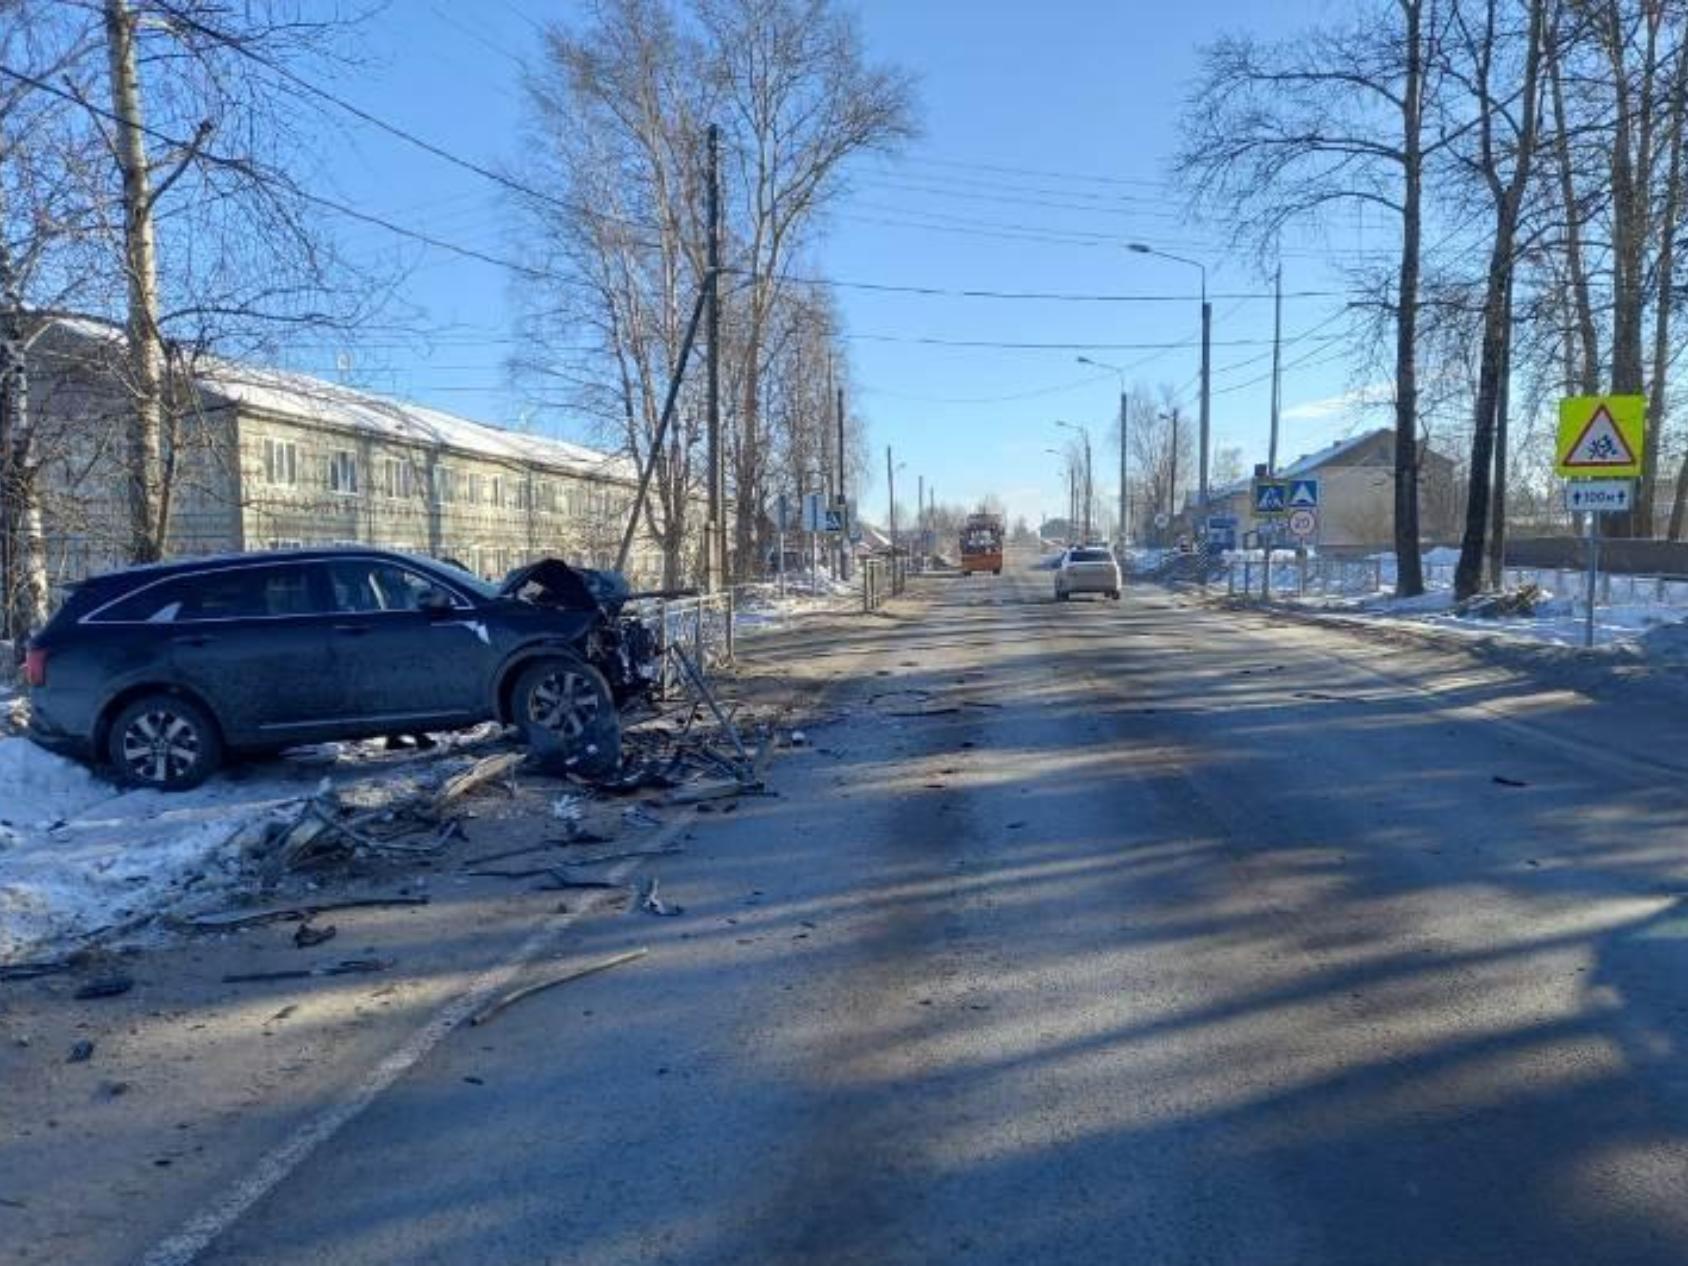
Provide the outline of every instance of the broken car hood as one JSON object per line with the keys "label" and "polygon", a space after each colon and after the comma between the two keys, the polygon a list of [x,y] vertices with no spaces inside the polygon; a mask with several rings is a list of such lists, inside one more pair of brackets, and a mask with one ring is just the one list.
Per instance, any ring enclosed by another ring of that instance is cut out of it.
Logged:
{"label": "broken car hood", "polygon": [[630,591],[625,578],[618,572],[573,567],[560,559],[546,558],[513,570],[499,587],[503,596],[527,600],[541,605],[588,611],[603,608],[612,615],[619,611]]}

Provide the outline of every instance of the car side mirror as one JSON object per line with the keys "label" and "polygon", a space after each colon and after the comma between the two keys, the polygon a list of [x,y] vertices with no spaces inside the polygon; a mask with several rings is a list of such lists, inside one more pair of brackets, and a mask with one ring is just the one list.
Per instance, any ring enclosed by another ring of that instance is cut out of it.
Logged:
{"label": "car side mirror", "polygon": [[439,589],[429,589],[422,593],[418,599],[418,609],[431,616],[447,615],[454,610],[454,605],[449,594]]}

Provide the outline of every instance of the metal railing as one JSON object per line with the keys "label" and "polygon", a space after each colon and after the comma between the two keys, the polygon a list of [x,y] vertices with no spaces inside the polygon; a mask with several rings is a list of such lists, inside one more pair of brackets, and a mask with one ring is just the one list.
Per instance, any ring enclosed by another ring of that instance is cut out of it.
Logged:
{"label": "metal railing", "polygon": [[869,613],[876,611],[890,598],[901,595],[906,590],[907,570],[907,561],[901,557],[888,558],[870,558],[861,560],[860,571],[862,586],[862,610]]}
{"label": "metal railing", "polygon": [[[1269,574],[1258,552],[1228,559],[1227,588],[1232,595],[1276,597],[1320,596],[1361,598],[1388,593],[1396,583],[1394,558],[1383,556],[1359,559],[1299,558],[1291,551],[1274,551]],[[1601,572],[1596,605],[1648,604],[1688,610],[1688,576]],[[1569,598],[1586,610],[1587,594],[1586,572],[1576,567],[1507,567],[1504,572],[1505,588],[1533,585],[1558,598]],[[1427,561],[1422,564],[1427,591],[1452,589],[1456,566],[1453,562]]]}
{"label": "metal railing", "polygon": [[660,671],[659,688],[664,695],[671,694],[682,686],[680,670],[668,653],[670,647],[680,648],[706,678],[715,670],[732,664],[735,648],[733,591],[729,589],[717,594],[682,598],[652,599],[641,607],[641,613],[649,619],[658,640]]}

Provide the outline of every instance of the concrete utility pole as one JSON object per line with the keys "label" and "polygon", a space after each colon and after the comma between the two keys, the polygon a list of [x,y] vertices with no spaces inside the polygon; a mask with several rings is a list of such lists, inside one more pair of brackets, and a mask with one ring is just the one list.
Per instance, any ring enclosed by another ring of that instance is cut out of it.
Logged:
{"label": "concrete utility pole", "polygon": [[1202,519],[1201,530],[1205,532],[1206,512],[1209,496],[1211,360],[1210,354],[1211,338],[1211,305],[1207,297],[1205,266],[1202,270],[1201,327],[1201,347],[1199,497],[1200,514]]}
{"label": "concrete utility pole", "polygon": [[926,520],[925,503],[925,484],[923,475],[917,475],[917,503],[916,548],[919,552],[920,557],[924,558],[926,552],[925,545]]}
{"label": "concrete utility pole", "polygon": [[1130,251],[1155,257],[1195,268],[1200,272],[1201,332],[1200,404],[1200,437],[1198,502],[1204,517],[1209,491],[1210,408],[1211,388],[1211,305],[1208,299],[1205,265],[1198,261],[1161,251],[1138,241],[1127,245]]}
{"label": "concrete utility pole", "polygon": [[1126,371],[1119,367],[1081,355],[1076,358],[1078,362],[1114,372],[1119,384],[1118,414],[1119,422],[1119,542],[1122,549],[1129,543],[1130,514],[1128,472],[1128,395],[1126,385]]}
{"label": "concrete utility pole", "polygon": [[1180,409],[1175,406],[1170,413],[1164,413],[1159,416],[1164,420],[1170,421],[1172,430],[1171,441],[1169,481],[1167,491],[1167,505],[1165,511],[1170,517],[1177,514],[1178,464],[1180,445]]}
{"label": "concrete utility pole", "polygon": [[1119,421],[1120,431],[1119,454],[1119,532],[1122,551],[1130,545],[1130,510],[1127,456],[1128,452],[1128,423],[1127,396],[1122,384],[1119,399]]}
{"label": "concrete utility pole", "polygon": [[718,284],[713,283],[719,274],[720,251],[719,127],[711,123],[707,135],[707,264],[710,280],[706,312],[706,338],[708,345],[706,389],[707,447],[708,478],[705,591],[715,593],[722,587],[726,573],[726,552],[724,475],[720,412],[719,379],[720,357]]}
{"label": "concrete utility pole", "polygon": [[892,560],[894,565],[896,549],[896,530],[894,484],[894,473],[892,447],[887,444],[886,453],[886,464],[888,480],[888,528]]}
{"label": "concrete utility pole", "polygon": [[835,398],[838,474],[838,504],[844,529],[840,534],[838,544],[840,578],[847,580],[849,576],[850,538],[850,525],[847,512],[848,502],[846,483],[845,412],[844,390],[841,385],[836,388]]}

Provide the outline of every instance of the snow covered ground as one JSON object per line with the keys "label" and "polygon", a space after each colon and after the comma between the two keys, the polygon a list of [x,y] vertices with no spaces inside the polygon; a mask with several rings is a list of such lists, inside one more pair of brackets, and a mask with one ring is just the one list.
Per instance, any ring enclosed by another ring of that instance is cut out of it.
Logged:
{"label": "snow covered ground", "polygon": [[373,806],[413,788],[418,774],[482,735],[470,734],[427,752],[382,752],[375,744],[333,745],[296,752],[286,758],[232,767],[194,791],[172,794],[120,789],[80,764],[49,753],[19,735],[0,735],[0,963],[61,952],[98,933],[146,916],[205,901],[242,884],[243,844],[261,839],[265,826],[328,784],[355,792],[358,802]]}
{"label": "snow covered ground", "polygon": [[740,635],[769,631],[789,626],[792,621],[810,615],[852,610],[860,603],[859,582],[837,580],[823,572],[817,575],[805,572],[788,575],[781,596],[779,582],[773,582],[739,586],[734,592],[735,632]]}
{"label": "snow covered ground", "polygon": [[[1541,593],[1531,614],[1493,616],[1456,611],[1451,588],[1458,551],[1447,548],[1428,551],[1424,557],[1426,592],[1416,598],[1396,600],[1394,555],[1341,562],[1326,559],[1310,561],[1307,592],[1300,597],[1300,566],[1289,552],[1274,554],[1271,586],[1275,598],[1305,608],[1428,626],[1471,636],[1493,636],[1567,646],[1584,645],[1586,615],[1584,575],[1576,570],[1508,569],[1508,589],[1534,584]],[[1595,609],[1595,645],[1623,646],[1651,656],[1679,658],[1684,639],[1677,631],[1688,619],[1688,582],[1656,577],[1610,576],[1603,584]],[[1260,591],[1261,555],[1256,551],[1233,556],[1235,584],[1240,589],[1246,577],[1252,592]]]}

